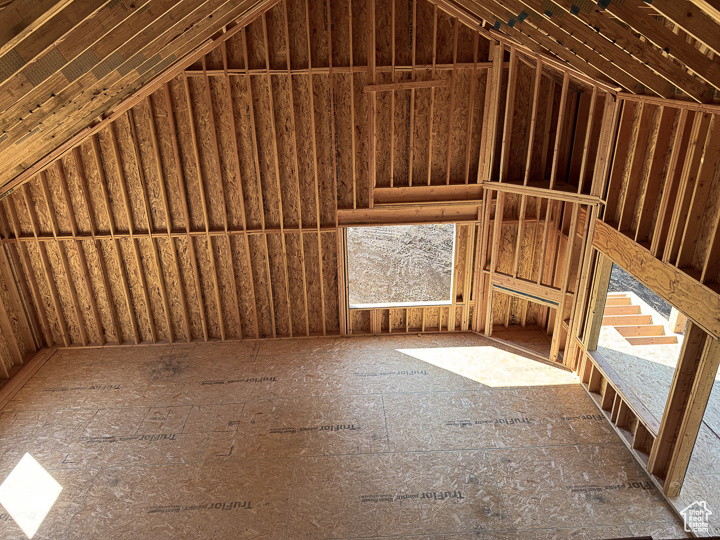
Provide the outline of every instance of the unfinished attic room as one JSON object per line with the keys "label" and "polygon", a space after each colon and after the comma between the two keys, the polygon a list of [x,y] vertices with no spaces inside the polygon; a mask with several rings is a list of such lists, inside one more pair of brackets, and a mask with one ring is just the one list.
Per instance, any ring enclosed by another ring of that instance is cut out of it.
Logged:
{"label": "unfinished attic room", "polygon": [[434,540],[670,539],[720,536],[720,2],[710,0],[0,0],[0,539]]}

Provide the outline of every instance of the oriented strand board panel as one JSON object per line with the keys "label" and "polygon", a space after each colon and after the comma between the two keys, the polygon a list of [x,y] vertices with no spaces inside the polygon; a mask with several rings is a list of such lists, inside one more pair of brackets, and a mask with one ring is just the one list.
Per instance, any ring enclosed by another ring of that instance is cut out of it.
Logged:
{"label": "oriented strand board panel", "polygon": [[[374,74],[369,74],[367,12],[361,2],[289,2],[258,3],[254,18],[245,20],[182,69],[137,97],[68,153],[48,163],[47,170],[28,178],[26,186],[5,198],[7,228],[26,252],[21,271],[38,283],[39,296],[29,301],[47,318],[54,340],[75,344],[194,341],[339,334],[343,332],[344,308],[338,297],[343,278],[338,250],[337,210],[371,207],[372,175],[389,186],[465,184],[476,181],[487,85],[489,40],[425,0],[412,3],[380,2],[373,25],[377,48]],[[473,239],[463,232],[457,287],[461,304],[448,312],[411,316],[412,328],[467,329],[474,309],[469,298]],[[375,95],[366,89],[375,82],[412,83],[436,80],[442,87],[385,91]],[[387,145],[369,140],[369,113],[383,134],[395,142]],[[434,51],[428,51],[419,29],[436,35]],[[391,331],[390,315],[379,326]]]}
{"label": "oriented strand board panel", "polygon": [[[189,3],[146,0],[137,12],[124,15],[109,4],[97,13],[85,13],[80,6],[62,14],[80,17],[86,37],[78,29],[44,28],[55,33],[67,30],[79,41],[56,47],[74,80],[56,96],[70,101],[62,130],[87,127],[74,114],[103,113],[105,97],[114,103],[116,90],[128,98],[110,114],[25,172],[5,195],[0,218],[4,238],[17,253],[14,262],[25,302],[42,322],[47,344],[162,343],[368,333],[465,331],[480,328],[488,300],[477,271],[478,250],[487,249],[490,234],[482,220],[480,179],[487,173],[493,182],[523,183],[535,196],[508,193],[498,269],[524,278],[553,283],[559,274],[557,268],[535,266],[547,230],[567,229],[558,208],[547,214],[536,196],[540,188],[588,195],[593,183],[578,181],[580,163],[594,164],[597,133],[608,124],[604,99],[610,87],[558,66],[473,25],[463,14],[426,0],[321,1],[294,0],[200,6],[192,17],[186,13]],[[461,222],[453,304],[440,308],[382,311],[350,316],[344,297],[346,282],[341,226],[346,222],[445,220],[454,215]],[[142,39],[155,32],[158,48],[180,23],[192,28],[175,39],[176,53],[221,22],[225,31],[137,92],[131,78],[157,74],[173,62],[158,49],[112,49],[114,30],[101,37],[92,22],[105,16],[133,35],[128,22],[144,23]],[[547,313],[516,299],[500,306],[500,323],[551,325]],[[87,84],[89,74],[118,82],[94,103],[89,91],[72,101],[73,85]],[[41,146],[61,127],[45,124],[22,143],[30,155],[44,156]],[[410,193],[415,206],[389,207],[374,215],[381,187],[394,202]],[[16,124],[28,129],[52,109],[53,96]],[[709,225],[697,243],[698,251],[713,251]],[[38,64],[50,42],[45,34],[36,46]],[[28,93],[39,98],[55,75]],[[547,260],[555,258],[557,238],[552,234]],[[92,46],[91,36],[101,38],[103,50]],[[14,104],[6,115],[12,119],[19,110]],[[16,133],[6,133],[7,143],[14,143]]]}
{"label": "oriented strand board panel", "polygon": [[[39,538],[144,537],[150,529],[156,538],[211,536],[231,539],[247,531],[251,537],[284,539],[371,538],[424,535],[470,539],[480,530],[496,536],[528,536],[538,529],[557,536],[626,537],[664,530],[666,537],[684,537],[683,527],[571,372],[513,354],[478,336],[457,335],[277,340],[254,343],[183,344],[136,348],[131,356],[125,347],[57,351],[1,412],[3,455],[0,468],[4,478],[27,451],[64,487],[59,498],[37,533]],[[0,535],[13,540],[25,537],[8,516],[0,520]]]}

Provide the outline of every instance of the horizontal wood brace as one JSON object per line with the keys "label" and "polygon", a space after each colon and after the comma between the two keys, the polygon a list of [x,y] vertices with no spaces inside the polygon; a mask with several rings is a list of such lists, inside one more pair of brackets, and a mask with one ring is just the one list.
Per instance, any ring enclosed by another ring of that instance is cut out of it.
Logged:
{"label": "horizontal wood brace", "polygon": [[393,204],[412,204],[423,203],[442,204],[456,202],[467,204],[472,201],[480,205],[483,195],[483,184],[463,184],[461,185],[442,185],[382,188],[375,188],[373,192],[375,206]]}
{"label": "horizontal wood brace", "polygon": [[448,82],[447,80],[423,80],[419,81],[410,81],[382,84],[378,84],[366,85],[363,92],[367,93],[389,91],[404,90],[430,88],[442,87],[447,86]]}
{"label": "horizontal wood brace", "polygon": [[532,301],[553,307],[559,305],[562,300],[563,295],[560,290],[518,278],[502,274],[495,272],[492,276],[492,286],[502,292],[517,297],[530,299]]}
{"label": "horizontal wood brace", "polygon": [[335,226],[322,226],[318,227],[285,227],[281,228],[277,227],[261,229],[235,230],[229,230],[189,231],[178,231],[169,233],[165,232],[152,232],[142,231],[106,233],[102,233],[93,235],[89,234],[63,235],[56,235],[21,236],[17,238],[10,238],[4,241],[8,243],[29,242],[34,242],[38,241],[45,242],[87,240],[105,240],[129,238],[146,239],[158,239],[196,237],[204,237],[208,236],[216,237],[271,234],[290,233],[327,233],[336,231]]}
{"label": "horizontal wood brace", "polygon": [[592,205],[602,204],[603,202],[599,197],[562,191],[546,189],[542,187],[528,186],[492,181],[482,183],[485,189],[523,195],[527,195],[542,198]]}
{"label": "horizontal wood brace", "polygon": [[337,214],[339,226],[367,226],[404,225],[430,223],[475,223],[480,222],[479,212],[480,208],[479,204],[467,205],[433,205],[409,207],[384,207],[368,209],[338,210]]}

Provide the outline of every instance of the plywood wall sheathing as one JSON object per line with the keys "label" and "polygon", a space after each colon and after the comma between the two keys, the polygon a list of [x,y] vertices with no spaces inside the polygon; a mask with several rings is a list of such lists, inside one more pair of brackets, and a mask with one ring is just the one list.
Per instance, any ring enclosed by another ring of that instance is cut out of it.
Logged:
{"label": "plywood wall sheathing", "polygon": [[31,358],[33,353],[42,346],[44,337],[34,308],[30,300],[30,293],[20,272],[19,262],[15,250],[16,246],[6,245],[5,241],[11,234],[10,226],[4,214],[0,212],[0,234],[3,238],[0,242],[0,377],[7,378],[19,370],[24,363]]}
{"label": "plywood wall sheathing", "polygon": [[[426,0],[407,2],[316,2],[290,0],[221,11],[225,20],[238,10],[250,10],[210,47],[133,97],[115,113],[36,168],[28,183],[2,201],[8,221],[8,244],[25,279],[19,285],[45,336],[66,346],[329,335],[351,331],[468,330],[476,325],[478,305],[486,306],[482,290],[474,299],[476,246],[481,247],[479,198],[452,209],[458,195],[428,192],[417,200],[447,200],[445,206],[397,209],[389,205],[383,215],[402,221],[432,221],[455,212],[461,222],[453,304],[445,309],[386,310],[355,327],[344,300],[343,248],[338,227],[340,217],[362,224],[387,217],[373,218],[373,189],[444,188],[486,181],[521,182],[529,188],[548,187],[553,159],[561,149],[569,156],[582,146],[560,136],[565,120],[578,117],[577,74],[567,74],[563,86],[543,66],[499,43]],[[538,245],[542,236],[533,197],[512,197],[514,228],[521,228],[521,246]],[[517,275],[535,276],[523,255],[514,261]],[[521,317],[505,314],[508,321],[536,322],[536,310],[524,309]],[[551,187],[560,192],[577,180],[557,176]],[[532,91],[532,105],[524,98]]]}

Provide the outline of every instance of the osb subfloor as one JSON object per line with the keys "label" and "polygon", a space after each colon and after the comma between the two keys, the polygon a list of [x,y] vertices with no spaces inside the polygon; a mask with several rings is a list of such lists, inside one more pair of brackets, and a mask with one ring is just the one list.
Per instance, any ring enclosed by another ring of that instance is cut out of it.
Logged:
{"label": "osb subfloor", "polygon": [[551,350],[551,342],[549,338],[542,329],[534,328],[523,328],[519,326],[511,326],[507,328],[499,325],[493,328],[492,337],[506,342],[511,346],[516,346],[533,353],[543,358],[549,358]]}
{"label": "osb subfloor", "polygon": [[[272,341],[58,351],[0,415],[0,478],[4,478],[27,451],[65,488],[35,537],[59,539],[224,538],[303,539],[330,538],[501,539],[606,538],[652,535],[656,538],[683,537],[681,524],[571,373],[499,349],[482,337],[462,335]],[[0,538],[24,538],[13,520],[0,518]]]}
{"label": "osb subfloor", "polygon": [[[662,417],[682,345],[683,335],[678,335],[678,344],[632,346],[612,327],[602,327],[598,347],[598,351],[634,393],[636,397],[659,422]],[[706,501],[711,511],[720,510],[720,373],[714,383],[680,495],[671,501],[679,512],[695,501]],[[631,296],[635,305],[641,305],[642,314],[652,314],[653,324],[665,324],[666,334],[672,334],[672,330],[667,320],[634,293],[625,293]],[[720,519],[710,517],[708,535],[720,535]]]}

